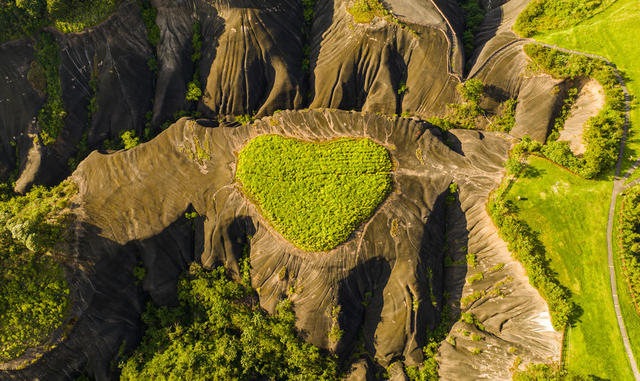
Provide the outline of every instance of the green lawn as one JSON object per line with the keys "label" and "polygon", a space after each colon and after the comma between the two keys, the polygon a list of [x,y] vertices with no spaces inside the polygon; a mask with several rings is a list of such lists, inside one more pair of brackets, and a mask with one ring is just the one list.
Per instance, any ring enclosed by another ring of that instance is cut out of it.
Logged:
{"label": "green lawn", "polygon": [[520,210],[518,214],[538,233],[546,249],[553,270],[557,272],[560,282],[571,290],[574,300],[584,310],[578,321],[571,330],[567,362],[569,369],[578,372],[591,374],[605,379],[624,380],[633,378],[624,350],[620,333],[617,326],[609,284],[606,239],[606,229],[608,213],[608,206],[612,185],[610,181],[585,180],[544,159],[531,156],[530,163],[539,173],[538,177],[520,179],[512,185],[505,197],[514,201]]}
{"label": "green lawn", "polygon": [[[536,36],[537,40],[574,50],[601,55],[613,62],[622,72],[632,97],[640,95],[640,52],[638,40],[640,33],[640,2],[636,0],[618,0],[610,8],[588,20],[570,29]],[[627,144],[623,166],[623,170],[627,169],[634,160],[640,157],[640,107],[635,107],[631,114],[631,133]]]}

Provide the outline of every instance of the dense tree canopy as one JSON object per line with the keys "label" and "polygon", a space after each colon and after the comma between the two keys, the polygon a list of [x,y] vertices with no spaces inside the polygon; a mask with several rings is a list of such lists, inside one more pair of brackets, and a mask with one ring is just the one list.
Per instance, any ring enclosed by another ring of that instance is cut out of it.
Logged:
{"label": "dense tree canopy", "polygon": [[221,380],[255,379],[290,380],[337,380],[338,371],[336,362],[333,357],[323,355],[319,349],[299,338],[294,324],[295,318],[289,301],[280,302],[275,315],[270,316],[261,309],[251,288],[228,279],[222,266],[209,271],[193,263],[188,272],[181,280],[178,287],[179,306],[174,308],[149,306],[142,319],[148,327],[140,345],[127,361],[122,364],[122,380],[158,379]]}
{"label": "dense tree canopy", "polygon": [[65,279],[62,267],[54,259],[57,245],[70,218],[68,208],[69,196],[76,190],[72,183],[65,182],[54,188],[36,187],[25,196],[13,194],[8,184],[0,184],[0,362],[18,357],[28,348],[43,344],[50,335],[61,323],[67,310],[69,289]]}

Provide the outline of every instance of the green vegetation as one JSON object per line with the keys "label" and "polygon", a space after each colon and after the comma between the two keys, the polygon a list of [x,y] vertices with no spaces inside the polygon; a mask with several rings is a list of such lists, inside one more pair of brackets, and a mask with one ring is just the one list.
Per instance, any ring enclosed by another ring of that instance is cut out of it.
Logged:
{"label": "green vegetation", "polygon": [[367,24],[372,22],[375,17],[383,19],[389,23],[395,24],[401,28],[411,33],[412,35],[417,36],[417,33],[406,24],[393,15],[393,13],[388,10],[380,0],[355,0],[352,7],[347,8],[347,10],[353,17],[355,23]]}
{"label": "green vegetation", "polygon": [[488,130],[493,131],[510,132],[515,124],[515,115],[517,103],[517,99],[509,99],[500,105],[498,112],[492,119]]}
{"label": "green vegetation", "polygon": [[579,0],[533,0],[527,6],[518,16],[515,23],[514,28],[517,32],[526,37],[530,37],[540,33],[554,30],[563,29],[576,25],[585,20],[602,11],[617,0],[591,0],[587,1]]}
{"label": "green vegetation", "polygon": [[155,48],[161,41],[161,37],[160,30],[156,22],[157,14],[157,10],[151,5],[150,0],[135,0],[140,10],[143,21],[147,30],[147,38],[150,44]]}
{"label": "green vegetation", "polygon": [[475,268],[477,265],[477,257],[475,253],[467,253],[465,257],[466,261],[467,264],[473,268]]}
{"label": "green vegetation", "polygon": [[[156,22],[157,14],[157,10],[151,5],[150,0],[136,0],[139,10],[147,32],[147,40],[155,49],[161,41],[161,35],[160,30]],[[153,73],[157,75],[158,69],[157,52],[153,49],[154,51],[152,56],[148,59],[147,64]]]}
{"label": "green vegetation", "polygon": [[60,132],[64,126],[64,119],[66,115],[62,98],[62,92],[59,74],[60,59],[59,52],[59,47],[51,35],[51,34],[43,32],[39,37],[36,44],[36,61],[41,68],[44,75],[46,84],[45,91],[47,99],[38,115],[38,123],[41,129],[40,136],[42,143],[47,145],[55,142]]}
{"label": "green vegetation", "polygon": [[[614,63],[625,79],[631,96],[637,99],[640,92],[640,51],[637,47],[637,36],[640,31],[640,2],[633,0],[617,0],[601,12],[573,27],[566,30],[556,31],[550,31],[543,35],[537,34],[536,38],[544,42],[557,45],[569,49],[600,55]],[[623,165],[623,171],[635,161],[640,153],[640,107],[635,106],[631,111],[631,133],[627,140]],[[636,176],[640,175],[640,171],[636,171]]]}
{"label": "green vegetation", "polygon": [[192,29],[192,47],[193,51],[191,58],[195,68],[192,81],[187,84],[186,100],[193,101],[198,101],[202,95],[202,91],[200,87],[201,86],[199,76],[199,62],[201,55],[202,40],[201,33],[201,26],[199,22],[195,22]]}
{"label": "green vegetation", "polygon": [[134,147],[140,144],[140,138],[135,136],[135,131],[133,130],[126,130],[128,131],[124,131],[121,135],[121,138],[124,150],[125,149],[129,149]]}
{"label": "green vegetation", "polygon": [[553,364],[529,364],[525,370],[516,370],[513,375],[512,381],[587,381],[593,379],[590,377],[586,377],[563,368],[560,364],[555,363]]}
{"label": "green vegetation", "polygon": [[264,215],[283,236],[302,249],[312,251],[323,251],[331,249],[347,239],[355,228],[372,215],[379,204],[386,198],[392,187],[392,164],[389,152],[383,147],[365,138],[343,138],[320,143],[305,141],[274,135],[262,135],[251,140],[238,154],[236,177],[246,195],[256,203]]}
{"label": "green vegetation", "polygon": [[141,343],[134,353],[122,365],[122,380],[161,379],[215,380],[262,379],[287,380],[337,380],[339,376],[336,360],[331,356],[324,355],[315,347],[299,338],[295,326],[295,317],[289,300],[281,301],[274,316],[267,315],[259,306],[257,297],[250,287],[230,281],[222,266],[208,271],[193,263],[187,274],[179,281],[178,290],[179,306],[172,308],[149,305],[142,318],[147,327]]}
{"label": "green vegetation", "polygon": [[[549,159],[587,178],[593,178],[603,171],[612,167],[616,162],[624,121],[624,96],[613,69],[603,61],[578,55],[565,53],[534,44],[525,45],[525,51],[532,61],[529,67],[531,71],[544,71],[561,78],[592,77],[603,86],[606,99],[605,105],[599,114],[589,119],[585,127],[584,138],[586,146],[586,151],[582,157],[577,157],[571,153],[567,142],[552,141],[540,151]],[[562,114],[560,123],[565,123]]]}
{"label": "green vegetation", "polygon": [[494,222],[499,229],[500,236],[508,243],[509,250],[515,258],[523,264],[532,286],[536,288],[546,300],[549,306],[553,327],[557,330],[561,330],[569,323],[572,316],[575,312],[575,306],[571,300],[569,294],[554,275],[548,264],[544,247],[539,240],[535,232],[528,226],[526,222],[517,216],[517,208],[514,203],[503,199],[502,194],[506,188],[503,187],[490,199],[489,212]]}
{"label": "green vegetation", "polygon": [[472,57],[475,47],[474,38],[485,16],[485,12],[478,0],[457,0],[458,3],[463,10],[465,21],[465,29],[463,33],[462,40],[464,48],[465,57],[468,61]]}
{"label": "green vegetation", "polygon": [[121,139],[111,140],[108,139],[103,142],[104,149],[109,150],[114,150],[129,149],[134,147],[140,144],[140,138],[136,137],[135,130],[126,130],[121,133],[120,138]]}
{"label": "green vegetation", "polygon": [[[423,363],[420,367],[414,366],[405,368],[405,372],[410,381],[435,381],[439,380],[438,370],[439,366],[436,357],[440,345],[447,337],[453,323],[451,320],[451,312],[449,306],[445,305],[440,314],[440,321],[433,331],[427,333],[427,344],[423,348],[424,359]],[[453,345],[455,345],[455,338]]]}
{"label": "green vegetation", "polygon": [[471,313],[469,313],[465,312],[461,314],[460,321],[474,326],[478,329],[482,331],[486,330],[485,329],[485,326],[478,320],[476,316]]}
{"label": "green vegetation", "polygon": [[480,299],[486,295],[485,291],[478,290],[460,299],[460,304],[464,309],[472,303]]}
{"label": "green vegetation", "polygon": [[77,0],[7,0],[0,5],[0,42],[19,38],[33,34],[44,27],[52,25],[62,32],[79,32],[99,23],[115,11],[121,0],[89,0],[85,1]]}
{"label": "green vegetation", "polygon": [[467,283],[472,284],[485,278],[482,272],[480,272],[468,278],[467,279]]}
{"label": "green vegetation", "polygon": [[[566,361],[569,371],[577,371],[607,379],[632,379],[632,374],[625,354],[621,336],[617,324],[610,290],[607,258],[606,235],[608,204],[611,192],[611,182],[599,180],[586,180],[543,158],[528,156],[529,175],[520,177],[503,192],[502,199],[518,208],[515,218],[525,222],[543,246],[547,256],[549,269],[557,274],[558,281],[569,288],[572,300],[583,312],[570,328]],[[634,331],[627,323],[627,327],[633,345]],[[620,304],[624,311],[625,300],[621,299]],[[619,285],[627,286],[620,280]]]}
{"label": "green vegetation", "polygon": [[624,197],[620,215],[620,254],[623,266],[622,266],[634,305],[637,311],[640,300],[640,188],[635,187],[625,191]]}
{"label": "green vegetation", "polygon": [[375,17],[384,18],[391,14],[390,13],[379,0],[356,0],[352,6],[346,10],[354,17],[354,22],[359,23],[370,23]]}
{"label": "green vegetation", "polygon": [[447,114],[442,118],[431,118],[427,120],[430,123],[444,131],[457,128],[470,129],[475,129],[479,117],[485,115],[485,111],[478,105],[484,91],[484,84],[479,80],[474,78],[461,83],[457,86],[457,90],[464,102],[457,104],[447,104]]}
{"label": "green vegetation", "polygon": [[303,48],[303,56],[301,68],[304,73],[308,73],[310,69],[310,47],[309,43],[311,30],[315,13],[315,0],[302,0],[304,21],[303,34],[304,41]]}
{"label": "green vegetation", "polygon": [[18,358],[26,349],[43,344],[61,323],[67,311],[69,290],[65,279],[63,270],[56,260],[59,255],[58,245],[71,218],[68,208],[69,198],[76,190],[71,182],[65,182],[51,189],[37,186],[24,196],[14,194],[7,183],[0,186],[0,362]]}
{"label": "green vegetation", "polygon": [[397,91],[397,94],[400,95],[404,94],[407,90],[406,82],[405,81],[401,81],[399,84]]}
{"label": "green vegetation", "polygon": [[246,125],[252,123],[255,119],[255,117],[253,115],[249,114],[244,114],[235,117],[236,122],[241,123],[239,124]]}

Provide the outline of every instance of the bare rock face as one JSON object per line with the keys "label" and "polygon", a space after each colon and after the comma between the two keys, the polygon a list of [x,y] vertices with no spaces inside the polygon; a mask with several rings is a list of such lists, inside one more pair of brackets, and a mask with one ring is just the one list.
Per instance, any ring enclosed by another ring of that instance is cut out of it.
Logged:
{"label": "bare rock face", "polygon": [[27,133],[38,131],[35,118],[45,100],[43,90],[40,86],[33,84],[26,78],[34,58],[34,50],[31,42],[23,40],[17,40],[0,45],[0,82],[3,84],[0,89],[0,177],[7,177],[12,170],[23,165],[27,157],[26,153],[32,143]]}
{"label": "bare rock face", "polygon": [[[73,327],[59,344],[23,369],[0,371],[0,379],[69,379],[84,371],[99,380],[116,378],[118,354],[135,348],[143,332],[140,316],[148,299],[167,306],[176,303],[176,279],[194,259],[209,267],[222,264],[237,275],[239,257],[248,248],[252,267],[252,284],[259,292],[260,304],[271,313],[282,298],[292,299],[299,329],[307,341],[337,353],[351,371],[350,380],[373,379],[383,366],[395,380],[406,379],[403,367],[421,364],[427,332],[437,324],[445,304],[456,314],[472,312],[485,327],[485,331],[457,321],[437,354],[443,380],[508,379],[516,355],[526,362],[559,358],[561,336],[551,328],[547,305],[529,284],[520,265],[512,259],[485,211],[488,193],[498,185],[511,142],[502,135],[467,130],[444,133],[416,120],[375,115],[408,112],[422,118],[443,113],[457,98],[455,87],[462,79],[461,18],[459,7],[452,1],[407,2],[391,0],[389,6],[407,27],[377,18],[368,25],[354,23],[345,0],[317,1],[311,30],[303,34],[302,5],[297,1],[258,1],[152,0],[161,34],[160,44],[151,47],[137,6],[127,1],[105,22],[80,34],[54,35],[62,49],[60,73],[67,117],[64,130],[52,146],[40,147],[31,139],[39,130],[35,118],[46,97],[26,76],[34,59],[33,40],[10,41],[0,46],[0,107],[0,178],[18,168],[20,191],[36,183],[54,183],[68,175],[67,162],[85,132],[91,149],[127,130],[143,131],[147,112],[151,111],[151,126],[157,127],[181,109],[198,109],[207,119],[182,119],[150,141],[132,149],[110,154],[94,151],[71,176],[81,190],[75,201],[76,239],[69,249],[67,268],[73,308],[66,323]],[[325,253],[302,252],[277,233],[239,190],[234,180],[237,153],[251,138],[268,133],[319,141],[345,136],[369,138],[387,147],[395,160],[394,191],[346,242]],[[492,109],[507,98],[518,98],[514,135],[545,139],[567,84],[545,76],[528,77],[523,42],[510,29],[527,0],[485,1],[488,11],[468,77],[481,79],[489,90],[483,106]],[[225,125],[211,119],[253,113],[263,118],[247,126]],[[205,96],[196,104],[185,101],[186,86],[197,72]],[[200,21],[203,45],[197,68],[191,58],[192,27]],[[88,120],[91,75],[98,77],[97,110]],[[369,356],[351,359],[360,337]],[[131,272],[142,263],[148,272],[139,284]],[[159,64],[156,77],[146,63],[155,52]],[[477,266],[463,264],[466,252],[476,253]],[[316,111],[285,111],[268,118],[276,109],[298,109],[308,106]],[[469,284],[464,278],[483,272],[483,279]],[[459,184],[459,193],[451,200],[449,184]],[[188,221],[183,213],[196,211],[201,217]],[[333,328],[344,332],[339,338],[329,334]],[[364,112],[325,110],[321,108],[352,109]],[[465,332],[483,337],[475,342]],[[308,57],[309,72],[302,70]]]}
{"label": "bare rock face", "polygon": [[[375,364],[365,358],[353,360],[353,377],[376,374],[371,367],[395,365],[403,378],[402,367],[420,364],[427,332],[438,323],[444,303],[453,304],[471,290],[464,283],[467,266],[449,267],[444,266],[445,244],[453,257],[466,247],[477,252],[481,269],[502,260],[506,268],[486,275],[485,282],[494,282],[510,274],[514,281],[504,287],[505,298],[487,296],[469,308],[487,327],[486,351],[478,357],[469,353],[470,346],[460,344],[450,349],[445,342],[440,353],[442,374],[446,378],[502,378],[515,356],[506,352],[509,344],[522,349],[516,354],[527,360],[558,356],[559,335],[546,329],[549,322],[546,306],[498,239],[483,207],[489,191],[497,185],[510,143],[499,136],[472,131],[458,131],[444,136],[424,122],[366,114],[335,111],[284,112],[243,127],[227,127],[205,120],[182,119],[150,142],[126,151],[106,155],[95,152],[82,162],[71,178],[80,186],[76,211],[79,220],[73,261],[78,264],[72,279],[78,279],[73,304],[78,316],[74,328],[60,345],[23,370],[0,373],[0,377],[62,379],[83,369],[102,380],[118,371],[108,366],[120,348],[132,349],[143,331],[138,318],[145,302],[140,285],[157,304],[176,303],[175,280],[191,260],[199,260],[206,266],[223,265],[238,274],[238,259],[248,246],[253,285],[259,291],[260,303],[270,313],[282,298],[292,299],[299,329],[310,343],[334,351],[347,362],[360,335]],[[394,190],[368,221],[358,228],[346,242],[327,252],[307,252],[299,249],[279,235],[240,191],[234,180],[236,153],[251,139],[261,134],[279,134],[307,140],[321,141],[344,136],[367,137],[388,148],[396,165],[394,171]],[[144,263],[148,275],[138,287],[131,271],[139,259]],[[451,182],[459,184],[459,194],[453,201],[448,196]],[[195,210],[201,217],[194,222],[184,219],[184,212]],[[337,341],[328,334],[335,325],[344,332]],[[527,322],[534,315],[543,323]],[[443,298],[445,289],[452,297]],[[207,155],[196,155],[202,149]]]}

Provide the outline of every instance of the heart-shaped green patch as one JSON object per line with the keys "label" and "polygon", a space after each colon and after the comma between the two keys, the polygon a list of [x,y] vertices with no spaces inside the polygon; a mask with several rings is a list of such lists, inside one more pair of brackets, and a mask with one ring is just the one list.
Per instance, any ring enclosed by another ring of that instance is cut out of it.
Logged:
{"label": "heart-shaped green patch", "polygon": [[390,193],[392,186],[392,163],[389,152],[382,146],[366,138],[342,138],[324,142],[311,142],[275,135],[261,135],[250,141],[238,154],[236,177],[246,195],[253,200],[263,214],[282,235],[300,248],[309,251],[321,251],[330,250],[346,240],[361,223],[371,217],[377,207]]}

